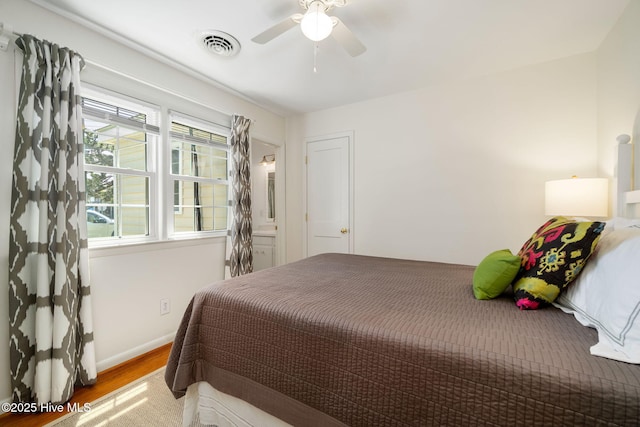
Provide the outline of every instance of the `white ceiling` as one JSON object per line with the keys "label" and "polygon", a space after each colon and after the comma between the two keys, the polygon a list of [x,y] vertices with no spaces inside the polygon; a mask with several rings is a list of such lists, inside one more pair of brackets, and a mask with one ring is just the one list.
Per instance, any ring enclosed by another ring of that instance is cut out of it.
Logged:
{"label": "white ceiling", "polygon": [[[331,37],[319,43],[317,58],[318,73],[314,73],[314,44],[303,36],[299,28],[294,28],[264,46],[252,42],[251,38],[294,13],[301,11],[297,0],[114,0],[105,1],[69,0],[31,0],[90,26],[98,26],[131,40],[143,51],[153,51],[172,63],[178,63],[229,88],[242,93],[259,104],[281,114],[310,112],[457,79],[497,72],[596,50],[630,0],[351,0],[344,8],[335,8],[330,14],[338,16],[369,49],[356,58],[348,55]],[[233,58],[220,57],[204,49],[199,42],[202,30],[223,30],[239,40],[242,50]]]}

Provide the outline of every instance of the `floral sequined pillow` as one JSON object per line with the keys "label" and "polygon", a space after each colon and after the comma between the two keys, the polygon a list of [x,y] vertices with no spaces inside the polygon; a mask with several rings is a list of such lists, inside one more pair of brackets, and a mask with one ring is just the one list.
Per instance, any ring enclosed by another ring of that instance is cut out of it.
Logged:
{"label": "floral sequined pillow", "polygon": [[605,222],[578,222],[562,217],[554,217],[541,226],[523,246],[517,254],[521,259],[521,267],[513,282],[514,297],[517,305],[520,309],[536,309],[553,302],[558,296],[578,275],[596,246],[605,226]]}

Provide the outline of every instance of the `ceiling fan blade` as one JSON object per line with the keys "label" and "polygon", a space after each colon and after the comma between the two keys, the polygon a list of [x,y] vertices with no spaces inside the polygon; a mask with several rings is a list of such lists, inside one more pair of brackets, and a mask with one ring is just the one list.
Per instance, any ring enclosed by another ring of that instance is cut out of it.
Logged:
{"label": "ceiling fan blade", "polygon": [[331,17],[335,24],[334,28],[331,34],[344,48],[350,55],[354,57],[359,55],[365,52],[366,48],[350,30],[344,25],[340,19],[336,17]]}
{"label": "ceiling fan blade", "polygon": [[299,14],[294,14],[287,18],[283,21],[266,30],[258,35],[251,39],[252,41],[260,44],[264,44],[270,41],[294,27],[298,25],[299,19]]}

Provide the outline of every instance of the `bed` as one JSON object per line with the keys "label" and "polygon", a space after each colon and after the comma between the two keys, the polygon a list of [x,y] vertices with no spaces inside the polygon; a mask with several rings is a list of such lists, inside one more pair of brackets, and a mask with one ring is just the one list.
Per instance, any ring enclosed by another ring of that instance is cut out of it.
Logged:
{"label": "bed", "polygon": [[[611,339],[611,348],[606,346],[608,329],[585,308],[587,296],[578,293],[553,307],[536,310],[518,310],[510,289],[490,301],[477,301],[472,290],[475,267],[471,266],[342,254],[325,254],[216,283],[194,295],[177,332],[164,379],[176,397],[185,396],[184,424],[277,426],[514,425],[638,425],[640,421],[640,364],[612,359],[607,351],[628,351],[631,357],[640,356],[640,347],[630,346],[640,327],[640,301],[633,305],[633,288],[620,299],[631,319]],[[587,267],[605,272],[608,255],[596,252],[578,279],[595,276]],[[630,235],[633,242],[640,242],[640,228],[617,221],[615,236]],[[624,197],[632,201],[635,193],[620,185]],[[620,245],[609,244],[613,254]],[[612,242],[611,234],[601,241]]]}

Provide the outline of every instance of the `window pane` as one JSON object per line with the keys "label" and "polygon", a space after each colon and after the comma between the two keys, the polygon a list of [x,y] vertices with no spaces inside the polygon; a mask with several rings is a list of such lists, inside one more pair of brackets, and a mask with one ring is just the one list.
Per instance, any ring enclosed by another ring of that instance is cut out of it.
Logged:
{"label": "window pane", "polygon": [[227,144],[227,140],[225,136],[215,133],[193,127],[176,122],[171,122],[171,132],[196,137],[202,140],[206,140],[215,143],[223,144]]}
{"label": "window pane", "polygon": [[139,206],[144,207],[148,206],[148,178],[149,177],[119,174],[119,178],[120,200],[123,205]]}
{"label": "window pane", "polygon": [[205,182],[194,182],[179,180],[174,180],[174,187],[174,232],[183,232],[225,230],[227,226],[227,197],[228,185],[216,184]]}
{"label": "window pane", "polygon": [[172,164],[171,166],[172,174],[225,180],[227,179],[227,152],[213,147],[194,143],[174,140],[172,143]]}
{"label": "window pane", "polygon": [[121,231],[121,236],[144,236],[149,234],[149,178],[144,176],[139,176],[123,174],[117,174],[116,184],[117,186],[118,198],[116,219],[118,227]]}
{"label": "window pane", "polygon": [[147,170],[147,157],[146,152],[147,148],[146,141],[140,139],[146,138],[145,132],[138,132],[127,136],[119,138],[118,148],[116,152],[117,156],[117,166],[123,168],[128,168],[136,170],[145,171]]}
{"label": "window pane", "polygon": [[108,166],[126,168],[143,171],[147,171],[147,133],[140,131],[132,130],[119,126],[92,120],[84,120],[85,163],[91,165]]}
{"label": "window pane", "polygon": [[212,231],[214,228],[213,206],[214,192],[214,185],[211,183],[199,183],[198,187],[199,195],[198,199],[200,208],[196,213],[200,218],[201,227],[199,231]]}
{"label": "window pane", "polygon": [[[85,164],[99,165],[104,166],[114,166],[114,154],[115,148],[113,138],[99,133],[96,129],[106,126],[105,124],[92,121],[85,120],[84,137],[84,152]],[[89,125],[94,126],[95,129],[90,128]]]}
{"label": "window pane", "polygon": [[212,187],[214,187],[214,201],[213,205],[219,208],[221,207],[227,209],[229,201],[228,192],[228,185],[224,184],[216,184]]}
{"label": "window pane", "polygon": [[85,181],[87,205],[87,210],[94,210],[112,218],[114,217],[113,205],[116,199],[115,192],[115,176],[112,174],[95,172],[91,171],[85,171]]}
{"label": "window pane", "polygon": [[88,234],[89,238],[100,237],[136,236],[149,234],[149,178],[144,176],[138,176],[116,173],[112,174],[87,171],[85,175],[86,181]]}
{"label": "window pane", "polygon": [[147,115],[139,112],[113,105],[89,98],[83,97],[82,100],[82,106],[87,109],[95,111],[102,116],[102,113],[112,116],[118,117],[143,123],[147,123]]}
{"label": "window pane", "polygon": [[[227,152],[213,149],[212,164],[212,178],[219,179],[228,180]],[[215,155],[216,151],[221,154],[219,156]]]}
{"label": "window pane", "polygon": [[[115,235],[115,223],[113,218],[103,213],[98,212],[97,208],[95,209],[87,208],[87,226],[88,238],[105,237],[111,237]],[[109,210],[104,210],[106,214]]]}
{"label": "window pane", "polygon": [[149,209],[146,207],[138,207],[122,206],[121,210],[122,230],[122,236],[145,236],[149,234],[148,217]]}
{"label": "window pane", "polygon": [[227,223],[228,207],[222,208],[214,208],[214,230],[219,231],[227,229]]}
{"label": "window pane", "polygon": [[182,206],[179,213],[175,211],[174,218],[174,230],[176,233],[185,232],[191,232],[195,231],[195,209],[192,207],[188,207]]}
{"label": "window pane", "polygon": [[213,201],[214,209],[214,230],[226,230],[227,228],[228,202],[229,198],[228,193],[229,189],[228,185],[216,184],[214,187],[214,197]]}
{"label": "window pane", "polygon": [[203,193],[207,190],[202,188],[204,184],[197,182],[174,180],[174,200],[178,201],[178,204],[174,204],[174,230],[177,232],[184,232],[203,231],[208,228],[205,225],[206,220],[203,215]]}

